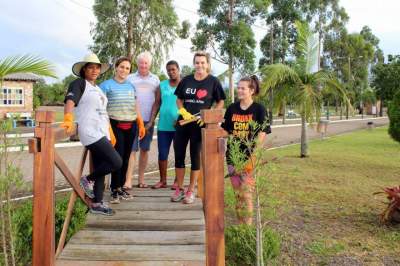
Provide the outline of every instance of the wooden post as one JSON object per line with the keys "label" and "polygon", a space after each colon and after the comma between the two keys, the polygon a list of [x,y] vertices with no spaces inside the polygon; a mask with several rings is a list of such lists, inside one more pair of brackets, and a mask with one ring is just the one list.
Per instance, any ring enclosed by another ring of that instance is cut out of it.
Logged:
{"label": "wooden post", "polygon": [[55,120],[55,113],[52,111],[38,111],[35,118],[39,126],[35,128],[35,137],[37,140],[37,150],[34,154],[33,199],[33,233],[32,266],[51,266],[55,264],[55,259],[54,255],[55,249],[55,214],[54,207],[55,203],[54,188],[54,147],[55,137],[51,125]]}
{"label": "wooden post", "polygon": [[204,180],[203,163],[203,152],[201,152],[201,158],[200,173],[197,180],[197,197],[201,199],[202,199],[204,205]]}
{"label": "wooden post", "polygon": [[201,110],[201,116],[206,125],[202,130],[202,159],[204,175],[204,206],[206,226],[206,258],[207,266],[221,266],[225,265],[224,221],[224,158],[225,152],[221,144],[221,138],[223,135],[223,131],[218,124],[223,121],[223,110]]}

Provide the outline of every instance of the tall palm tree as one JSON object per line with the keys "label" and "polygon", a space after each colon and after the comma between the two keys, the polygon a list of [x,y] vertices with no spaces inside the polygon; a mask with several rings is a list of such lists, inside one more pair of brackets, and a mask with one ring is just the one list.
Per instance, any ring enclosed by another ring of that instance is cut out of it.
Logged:
{"label": "tall palm tree", "polygon": [[0,87],[6,75],[20,73],[30,73],[42,76],[52,77],[56,78],[54,67],[54,65],[47,61],[37,56],[26,54],[27,55],[10,56],[0,60]]}
{"label": "tall palm tree", "polygon": [[318,41],[306,23],[296,22],[297,33],[296,52],[296,59],[292,66],[281,64],[276,64],[268,65],[260,69],[262,77],[262,86],[263,94],[270,90],[280,90],[279,94],[283,96],[286,95],[294,95],[293,102],[301,116],[302,129],[301,132],[301,157],[308,157],[308,152],[307,122],[311,123],[315,121],[319,121],[321,114],[321,108],[323,100],[323,94],[328,92],[335,95],[345,103],[350,104],[345,92],[333,74],[324,70],[313,72],[313,68],[318,57]]}

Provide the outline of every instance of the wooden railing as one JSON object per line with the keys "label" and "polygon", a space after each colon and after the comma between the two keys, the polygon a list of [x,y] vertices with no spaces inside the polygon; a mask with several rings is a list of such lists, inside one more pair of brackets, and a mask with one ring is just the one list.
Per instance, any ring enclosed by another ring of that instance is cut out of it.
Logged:
{"label": "wooden railing", "polygon": [[[88,151],[84,149],[79,166],[75,176],[70,170],[54,148],[54,144],[58,141],[67,138],[75,133],[68,134],[61,128],[54,125],[55,117],[55,111],[37,111],[35,117],[37,124],[34,134],[34,138],[29,139],[29,150],[34,156],[33,192],[34,196],[33,203],[33,229],[32,266],[54,266],[56,257],[62,252],[75,201],[79,197],[90,207],[90,202],[78,184],[85,164]],[[208,266],[220,266],[225,265],[224,224],[224,169],[225,141],[222,137],[224,131],[218,126],[223,119],[223,110],[202,110],[201,115],[206,126],[202,131],[202,173],[198,181],[198,194],[203,199],[206,225],[206,260]],[[57,249],[55,251],[55,225],[54,166],[55,164],[74,190],[70,196],[67,212]]]}
{"label": "wooden railing", "polygon": [[79,185],[79,179],[83,170],[87,155],[86,148],[83,153],[77,175],[74,175],[63,160],[56,151],[54,146],[57,141],[67,138],[76,133],[66,134],[65,130],[54,125],[55,119],[55,111],[36,111],[35,118],[37,125],[34,131],[34,138],[29,139],[29,152],[34,155],[33,176],[33,232],[32,255],[32,266],[54,265],[55,261],[55,199],[54,190],[55,186],[54,169],[55,164],[73,189],[70,199],[64,224],[57,250],[57,255],[60,253],[65,242],[66,235],[71,217],[74,204],[78,195],[83,202],[90,206],[90,202],[86,197]]}

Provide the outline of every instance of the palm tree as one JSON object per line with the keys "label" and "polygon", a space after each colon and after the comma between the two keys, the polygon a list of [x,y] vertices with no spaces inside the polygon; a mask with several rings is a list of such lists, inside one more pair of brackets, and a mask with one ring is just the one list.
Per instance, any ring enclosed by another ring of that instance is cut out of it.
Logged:
{"label": "palm tree", "polygon": [[41,76],[45,76],[52,77],[56,78],[54,67],[51,63],[37,56],[27,54],[27,55],[12,56],[4,58],[5,59],[0,60],[0,87],[6,75],[20,73],[30,73],[35,74]]}
{"label": "palm tree", "polygon": [[281,64],[276,64],[268,65],[260,69],[262,77],[262,95],[264,95],[270,90],[278,90],[282,100],[285,95],[294,95],[294,99],[293,103],[301,116],[302,129],[301,132],[301,157],[308,157],[308,151],[307,122],[311,123],[315,121],[319,121],[321,114],[321,108],[323,101],[323,94],[330,93],[335,95],[349,106],[349,101],[344,90],[332,73],[322,70],[315,72],[311,71],[318,57],[318,40],[306,24],[300,22],[296,22],[297,33],[296,52],[296,59],[292,66]]}

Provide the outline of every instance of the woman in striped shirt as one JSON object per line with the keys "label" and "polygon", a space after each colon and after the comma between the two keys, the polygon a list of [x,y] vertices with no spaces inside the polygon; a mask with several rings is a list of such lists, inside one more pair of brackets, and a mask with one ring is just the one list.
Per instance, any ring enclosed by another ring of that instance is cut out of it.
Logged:
{"label": "woman in striped shirt", "polygon": [[116,143],[115,148],[120,155],[123,161],[122,168],[119,170],[112,173],[111,182],[111,203],[119,203],[120,199],[127,200],[131,199],[132,197],[124,187],[131,149],[136,134],[139,134],[139,138],[143,138],[145,134],[145,130],[143,120],[140,115],[139,107],[136,101],[135,89],[131,83],[127,81],[127,76],[129,75],[131,68],[131,63],[129,58],[125,57],[120,57],[115,64],[115,74],[113,78],[105,81],[100,84],[100,87],[106,95],[108,99],[107,111],[110,119],[110,123],[114,132],[116,139]]}

